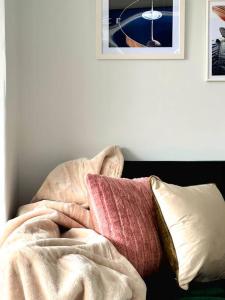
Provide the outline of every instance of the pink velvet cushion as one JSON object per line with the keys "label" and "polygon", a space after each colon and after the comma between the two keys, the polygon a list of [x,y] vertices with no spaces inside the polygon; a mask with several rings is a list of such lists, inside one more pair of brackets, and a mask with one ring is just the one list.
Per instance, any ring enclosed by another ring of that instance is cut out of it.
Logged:
{"label": "pink velvet cushion", "polygon": [[110,240],[116,246],[117,250],[129,260],[142,276],[146,276],[158,270],[162,256],[162,252],[159,238],[157,228],[156,216],[153,199],[150,189],[149,178],[133,179],[118,179],[97,175],[89,175],[87,177],[87,184],[90,197],[90,210],[94,228],[98,232]]}

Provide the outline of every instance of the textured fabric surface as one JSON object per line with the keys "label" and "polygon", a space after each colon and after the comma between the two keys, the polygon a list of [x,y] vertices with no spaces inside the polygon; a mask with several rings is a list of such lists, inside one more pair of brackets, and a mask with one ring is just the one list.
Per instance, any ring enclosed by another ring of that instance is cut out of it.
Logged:
{"label": "textured fabric surface", "polygon": [[155,201],[156,205],[156,209],[157,221],[161,239],[163,236],[163,240],[162,247],[163,245],[163,250],[168,261],[174,273],[177,273],[178,271],[178,262],[176,254],[176,252],[170,232],[167,226],[165,221],[161,210],[159,205],[157,201]]}
{"label": "textured fabric surface", "polygon": [[31,202],[36,202],[42,200],[55,200],[67,202],[74,202],[86,208],[89,208],[87,193],[86,184],[85,180],[88,173],[95,174],[100,174],[113,177],[120,177],[122,173],[124,160],[122,153],[118,146],[111,146],[105,149],[92,159],[87,159],[85,158],[66,162],[58,166],[49,174],[36,194],[33,198]]}
{"label": "textured fabric surface", "polygon": [[[34,208],[32,211],[30,206],[21,210],[21,215],[7,223],[4,233],[1,235],[0,246],[0,300],[110,300],[145,300],[146,296],[146,288],[144,283],[139,274],[126,258],[119,253],[110,241],[91,230],[83,228],[72,218],[78,214],[73,214],[73,210],[64,202],[65,206],[57,206],[57,210],[52,208]],[[72,228],[65,232],[60,231],[61,227],[66,228]]]}
{"label": "textured fabric surface", "polygon": [[62,213],[66,216],[70,218],[71,218],[84,227],[91,229],[92,229],[92,223],[91,219],[90,212],[89,210],[82,207],[75,203],[64,202],[60,201],[43,200],[37,202],[25,205],[20,207],[18,211],[18,216],[25,215],[28,213],[36,211],[42,209],[51,209]]}
{"label": "textured fabric surface", "polygon": [[87,175],[87,184],[90,197],[90,210],[93,221],[94,229],[101,234],[109,239],[115,245],[119,252],[125,256],[135,267],[142,276],[148,275],[158,270],[161,261],[162,253],[161,247],[158,235],[154,203],[150,191],[149,179],[145,178],[132,180],[126,179],[117,179],[104,176],[94,175]]}
{"label": "textured fabric surface", "polygon": [[160,208],[169,231],[175,248],[178,262],[178,267],[177,276],[180,287],[187,290],[189,283],[194,279],[201,282],[211,281],[225,278],[225,204],[222,196],[215,184],[210,184],[186,187],[182,187],[166,183],[161,181],[157,178],[151,176],[151,184],[153,192]]}

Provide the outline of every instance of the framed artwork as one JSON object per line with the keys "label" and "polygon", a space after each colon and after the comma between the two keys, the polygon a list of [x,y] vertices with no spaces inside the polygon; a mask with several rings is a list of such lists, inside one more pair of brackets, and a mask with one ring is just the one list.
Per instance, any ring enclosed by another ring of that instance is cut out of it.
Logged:
{"label": "framed artwork", "polygon": [[225,0],[207,0],[207,81],[225,81]]}
{"label": "framed artwork", "polygon": [[184,42],[185,20],[185,0],[100,0],[96,0],[97,18],[97,58],[102,59],[184,59]]}

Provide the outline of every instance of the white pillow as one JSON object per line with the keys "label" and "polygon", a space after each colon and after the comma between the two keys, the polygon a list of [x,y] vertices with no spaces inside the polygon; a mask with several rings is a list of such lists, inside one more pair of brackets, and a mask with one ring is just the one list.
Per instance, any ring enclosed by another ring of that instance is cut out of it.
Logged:
{"label": "white pillow", "polygon": [[206,282],[225,278],[225,202],[220,192],[215,184],[210,184],[186,187],[182,187],[165,183],[155,177],[150,177],[151,185],[155,197],[169,231],[175,250],[178,264],[177,277],[180,287],[187,290],[190,282],[194,279],[197,281]]}

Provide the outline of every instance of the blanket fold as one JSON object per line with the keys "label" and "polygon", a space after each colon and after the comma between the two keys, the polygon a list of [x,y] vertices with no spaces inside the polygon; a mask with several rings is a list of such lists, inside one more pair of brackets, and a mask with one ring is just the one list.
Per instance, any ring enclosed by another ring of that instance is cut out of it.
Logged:
{"label": "blanket fold", "polygon": [[[146,287],[140,276],[132,265],[116,249],[107,239],[93,231],[92,223],[89,210],[85,209],[80,202],[65,202],[60,199],[56,201],[39,199],[40,201],[23,206],[19,209],[18,216],[7,223],[3,233],[0,237],[0,300],[100,300],[144,300],[146,296]],[[105,165],[102,153],[99,157],[103,159],[99,165],[100,169],[112,174],[114,160],[109,156],[111,163]],[[122,165],[117,166],[120,171],[116,176],[121,176]]]}
{"label": "blanket fold", "polygon": [[110,300],[114,299],[122,300],[131,299],[140,300],[145,299],[146,290],[145,285],[140,276],[134,268],[115,248],[107,239],[90,229],[80,228],[74,228],[69,230],[65,233],[60,232],[59,226],[74,226],[71,218],[69,222],[67,218],[61,211],[56,213],[49,211],[45,215],[43,210],[38,210],[34,212],[30,212],[26,213],[13,220],[8,223],[8,229],[1,241],[0,256],[0,299],[5,300],[22,300],[26,299],[31,300],[87,300]]}
{"label": "blanket fold", "polygon": [[122,174],[124,160],[122,152],[118,146],[109,146],[102,151],[92,159],[83,158],[66,162],[58,166],[52,171],[49,174],[34,197],[33,196],[32,202],[36,202],[45,199],[52,200],[56,200],[66,202],[73,202],[85,208],[89,207],[87,190],[86,185],[86,175],[90,173],[91,174],[98,174],[107,176],[112,177],[120,177]]}

